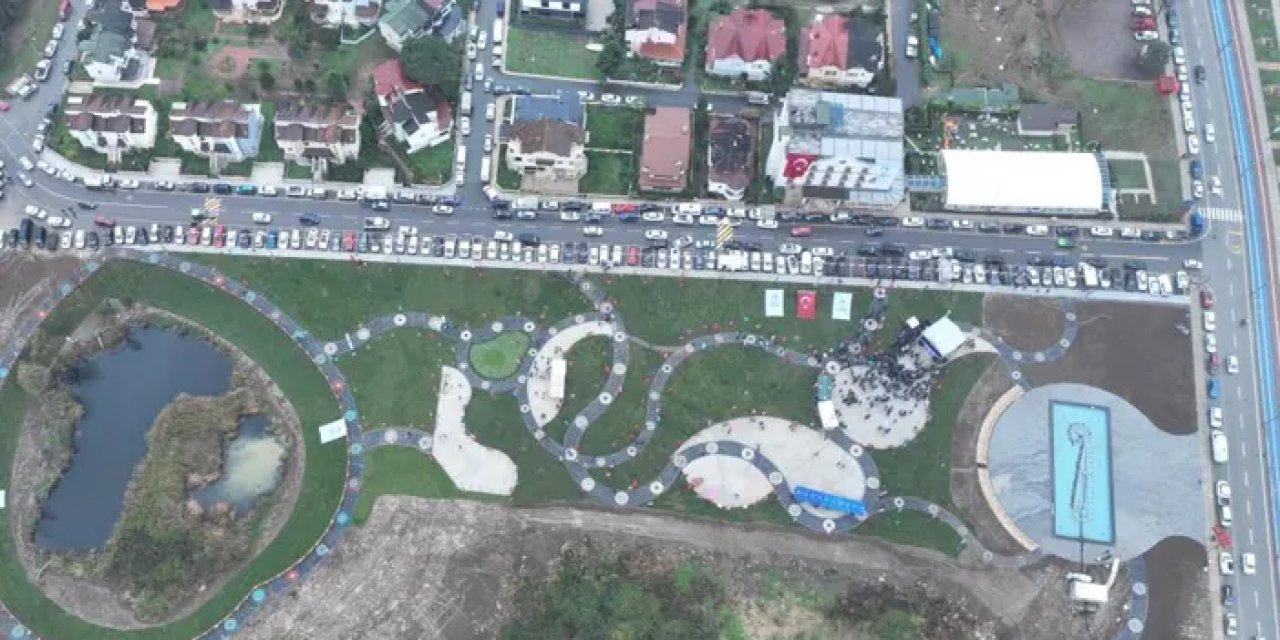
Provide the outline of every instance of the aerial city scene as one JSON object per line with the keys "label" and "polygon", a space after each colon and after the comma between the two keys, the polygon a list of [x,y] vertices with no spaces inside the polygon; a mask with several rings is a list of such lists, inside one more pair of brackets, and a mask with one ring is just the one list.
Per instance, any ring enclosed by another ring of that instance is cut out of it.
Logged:
{"label": "aerial city scene", "polygon": [[1280,546],[1280,324],[1280,0],[863,0],[0,0],[0,466],[0,638],[15,639],[1187,640],[1280,638],[1277,551]]}

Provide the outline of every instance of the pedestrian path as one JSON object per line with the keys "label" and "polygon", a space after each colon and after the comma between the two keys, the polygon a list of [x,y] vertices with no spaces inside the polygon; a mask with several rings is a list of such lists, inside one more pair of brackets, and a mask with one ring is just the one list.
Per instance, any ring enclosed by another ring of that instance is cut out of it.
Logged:
{"label": "pedestrian path", "polygon": [[1242,223],[1242,212],[1238,209],[1233,208],[1211,207],[1201,207],[1197,210],[1210,220],[1223,222]]}

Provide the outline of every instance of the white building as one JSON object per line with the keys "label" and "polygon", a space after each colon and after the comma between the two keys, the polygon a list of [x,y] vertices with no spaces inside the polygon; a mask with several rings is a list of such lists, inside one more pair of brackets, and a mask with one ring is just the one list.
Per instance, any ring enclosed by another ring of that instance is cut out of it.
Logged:
{"label": "white building", "polygon": [[211,0],[211,6],[216,17],[223,22],[238,24],[248,23],[269,24],[279,19],[283,12],[285,0]]}
{"label": "white building", "polygon": [[358,157],[360,146],[360,115],[350,104],[311,105],[295,102],[284,102],[277,105],[274,127],[275,138],[286,160],[324,170],[328,165],[339,165]]}
{"label": "white building", "polygon": [[1103,177],[1104,158],[1092,153],[1080,153],[1037,151],[955,150],[941,151],[941,169],[946,177],[945,209],[959,211],[1037,213],[1096,213],[1110,209],[1111,192]]}
{"label": "white building", "polygon": [[108,162],[119,164],[125,153],[136,150],[153,148],[157,130],[157,112],[150,102],[130,96],[96,94],[84,95],[73,94],[68,97],[64,112],[69,134],[85,148],[107,156]]}
{"label": "white building", "polygon": [[451,138],[453,121],[449,103],[436,92],[428,90],[405,77],[399,59],[392,59],[380,63],[373,71],[374,90],[383,114],[382,135],[390,135],[406,145],[409,153],[444,143]]}
{"label": "white building", "polygon": [[967,343],[968,337],[960,327],[948,317],[945,316],[932,324],[923,331],[920,338],[920,344],[925,347],[934,360],[944,360]]}
{"label": "white building", "polygon": [[258,104],[243,104],[233,100],[176,102],[171,107],[169,117],[169,133],[171,139],[186,151],[219,162],[234,163],[255,157],[258,153],[263,124],[263,117]]}
{"label": "white building", "polygon": [[377,22],[381,6],[381,0],[309,0],[311,5],[310,14],[311,19],[318,24],[329,28],[350,27],[355,28],[373,26]]}

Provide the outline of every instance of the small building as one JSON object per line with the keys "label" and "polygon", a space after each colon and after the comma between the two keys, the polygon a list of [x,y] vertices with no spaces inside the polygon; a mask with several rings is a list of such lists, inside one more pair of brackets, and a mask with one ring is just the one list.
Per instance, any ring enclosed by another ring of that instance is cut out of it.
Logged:
{"label": "small building", "polygon": [[1110,190],[1103,180],[1104,158],[1092,153],[945,149],[941,153],[940,171],[946,176],[944,208],[955,211],[1036,214],[1085,214],[1096,213],[1109,209]]}
{"label": "small building", "polygon": [[1057,135],[1069,135],[1074,133],[1078,130],[1080,121],[1080,113],[1075,109],[1066,106],[1035,103],[1021,105],[1017,122],[1018,134],[1022,136],[1035,137],[1051,137]]}
{"label": "small building", "polygon": [[349,104],[310,105],[300,102],[283,102],[277,105],[274,132],[277,143],[287,160],[323,170],[330,165],[339,165],[358,157],[361,143],[360,132],[360,114]]}
{"label": "small building", "polygon": [[520,0],[520,10],[521,14],[537,16],[544,18],[578,20],[585,19],[588,6],[588,2],[584,0]]}
{"label": "small building", "polygon": [[[89,36],[78,44],[82,66],[87,74],[97,83],[120,83],[138,81],[149,66],[149,56],[146,50],[139,47],[136,40],[137,25],[141,20],[125,9],[122,3],[105,2],[85,16],[90,32]],[[154,35],[154,24],[150,31]]]}
{"label": "small building", "polygon": [[378,30],[389,47],[399,53],[406,42],[430,31],[435,19],[435,12],[422,0],[387,0],[378,20]]}
{"label": "small building", "polygon": [[818,14],[811,25],[801,29],[799,40],[798,70],[802,81],[811,86],[854,87],[866,89],[885,65],[885,34],[883,25],[869,16],[858,15],[851,18],[837,14]]}
{"label": "small building", "polygon": [[311,6],[309,14],[313,22],[328,28],[353,27],[351,28],[371,27],[377,23],[381,7],[381,0],[308,0]]}
{"label": "small building", "polygon": [[691,110],[683,107],[659,106],[646,115],[641,153],[638,185],[641,190],[652,191],[682,191],[687,187],[692,133]]}
{"label": "small building", "polygon": [[[286,0],[210,0],[211,7],[216,17],[223,22],[238,24],[269,24],[278,20],[282,15]],[[303,0],[293,0],[297,2]]]}
{"label": "small building", "polygon": [[550,118],[518,121],[507,129],[508,136],[506,162],[509,168],[524,175],[538,175],[560,180],[577,180],[586,174],[588,166],[585,148],[585,132],[579,125]]}
{"label": "small building", "polygon": [[153,148],[157,130],[158,113],[150,102],[133,96],[95,94],[85,95],[72,94],[68,97],[63,113],[69,134],[85,148],[105,155],[109,163],[118,164],[122,162],[124,154],[136,150]]}
{"label": "small building", "polygon": [[255,157],[258,153],[264,118],[258,104],[243,104],[233,100],[176,102],[170,108],[168,134],[179,146],[189,153],[208,158],[215,163],[234,163]]}
{"label": "small building", "polygon": [[681,67],[684,60],[686,36],[686,6],[684,0],[631,0],[624,38],[632,52],[645,58],[660,66]]}
{"label": "small building", "polygon": [[932,324],[923,331],[920,338],[920,343],[936,361],[944,360],[964,345],[969,338],[960,327],[948,317],[945,316]]}
{"label": "small building", "polygon": [[708,74],[736,79],[745,77],[749,81],[760,82],[769,78],[776,63],[786,53],[787,43],[785,22],[765,9],[748,10],[738,6],[730,14],[717,16],[711,23],[707,34],[705,70]]}
{"label": "small building", "polygon": [[754,127],[750,121],[734,116],[713,116],[710,120],[707,137],[708,179],[707,191],[731,201],[741,201],[753,177],[754,157],[753,151]]}
{"label": "small building", "polygon": [[410,154],[425,148],[442,144],[451,138],[453,121],[449,103],[433,88],[428,89],[404,76],[400,60],[391,59],[378,64],[372,71],[375,94],[383,113],[382,136],[389,136],[406,145]]}

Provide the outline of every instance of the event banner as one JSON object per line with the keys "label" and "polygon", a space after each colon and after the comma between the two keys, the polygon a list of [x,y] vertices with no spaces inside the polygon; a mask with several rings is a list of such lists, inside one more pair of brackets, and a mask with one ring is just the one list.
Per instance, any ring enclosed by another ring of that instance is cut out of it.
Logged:
{"label": "event banner", "polygon": [[796,295],[796,317],[803,319],[810,320],[814,319],[816,315],[817,299],[817,292],[810,290],[799,290]]}
{"label": "event banner", "polygon": [[836,292],[833,297],[832,319],[846,321],[851,320],[852,314],[852,294],[847,292]]}
{"label": "event banner", "polygon": [[784,292],[780,289],[769,289],[765,291],[765,316],[771,318],[778,318],[785,316],[784,301]]}

